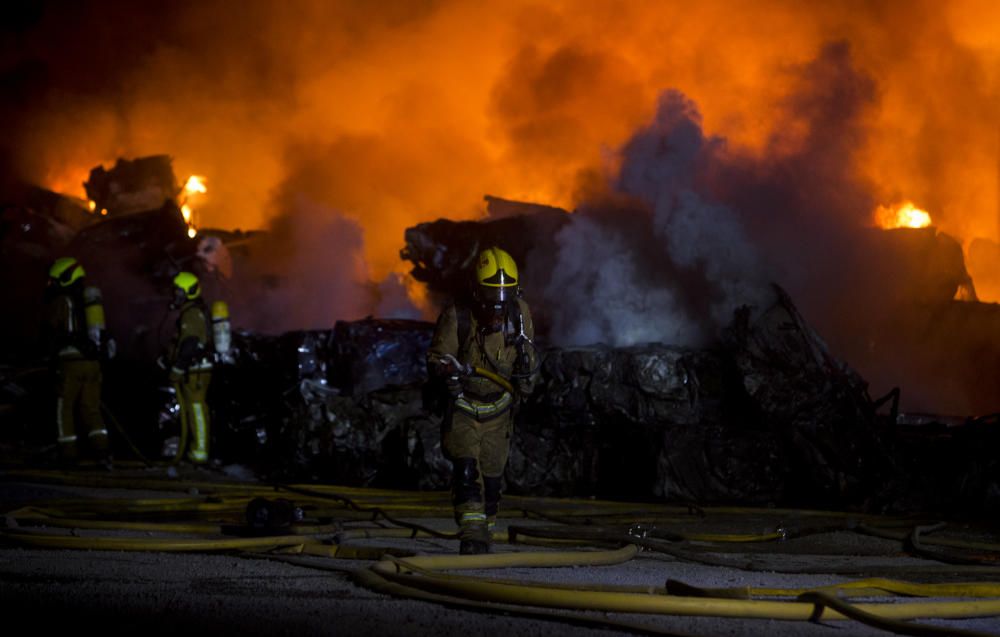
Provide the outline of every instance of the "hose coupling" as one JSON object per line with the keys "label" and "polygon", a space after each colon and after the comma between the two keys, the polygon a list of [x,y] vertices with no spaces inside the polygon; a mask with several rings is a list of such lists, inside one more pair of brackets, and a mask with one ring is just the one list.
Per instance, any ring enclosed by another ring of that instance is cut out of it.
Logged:
{"label": "hose coupling", "polygon": [[636,523],[631,526],[628,531],[628,536],[643,539],[647,538],[649,534],[651,529],[640,523]]}

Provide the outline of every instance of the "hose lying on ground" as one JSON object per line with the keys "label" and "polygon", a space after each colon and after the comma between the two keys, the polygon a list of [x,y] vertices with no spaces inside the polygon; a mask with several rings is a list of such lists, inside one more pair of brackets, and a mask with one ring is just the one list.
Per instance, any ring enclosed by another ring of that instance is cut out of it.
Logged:
{"label": "hose lying on ground", "polygon": [[[559,568],[621,564],[636,558],[639,548],[694,561],[718,559],[701,552],[707,544],[774,543],[791,536],[774,531],[755,533],[696,533],[638,525],[623,528],[573,525],[564,528],[515,526],[508,529],[513,542],[532,536],[609,548],[602,550],[554,551],[521,551],[475,556],[413,556],[392,548],[333,544],[289,531],[273,537],[238,538],[226,537],[173,538],[72,536],[10,528],[0,531],[5,541],[42,548],[192,552],[247,551],[270,556],[296,556],[302,565],[308,565],[301,557],[379,561],[356,574],[357,581],[376,590],[401,596],[477,609],[492,608],[547,619],[605,625],[656,635],[666,632],[656,627],[612,617],[594,617],[593,612],[808,620],[849,618],[905,634],[943,634],[900,620],[927,617],[962,618],[1000,615],[1000,584],[989,582],[930,585],[875,579],[824,586],[812,589],[772,588],[705,589],[670,580],[659,586],[552,583],[490,578],[446,571],[544,567]],[[56,527],[138,530],[199,534],[219,529],[219,525],[178,522],[162,524],[106,520],[112,516],[172,516],[231,515],[244,507],[249,496],[280,491],[298,493],[313,501],[335,500],[345,506],[343,513],[362,513],[402,527],[398,529],[362,529],[373,537],[401,534],[452,540],[455,536],[398,518],[385,509],[451,513],[442,495],[343,488],[308,488],[291,485],[219,487],[220,496],[158,500],[57,502],[7,513],[15,521],[43,521],[47,515]],[[852,604],[832,595],[960,597],[972,600]],[[637,506],[591,502],[592,513],[601,510],[616,515]],[[540,512],[557,512],[561,503],[535,500]],[[332,531],[336,525],[308,525],[311,531]],[[822,530],[844,530],[845,526],[836,525]],[[720,566],[740,568],[734,563],[715,563]],[[950,629],[949,634],[978,634]],[[985,568],[980,572],[999,573]]]}
{"label": "hose lying on ground", "polygon": [[[698,598],[628,592],[569,590],[540,583],[516,583],[496,582],[481,578],[460,578],[434,573],[418,557],[406,559],[383,559],[370,568],[376,575],[388,581],[427,592],[480,601],[570,610],[697,616],[799,620],[817,619],[814,604],[800,601],[746,600],[724,598]],[[899,620],[925,617],[962,618],[1000,615],[1000,598],[979,601],[872,604],[858,604],[855,608],[878,617]],[[481,556],[460,556],[453,559],[466,561],[465,568],[490,568]],[[833,609],[819,612],[819,619],[847,619],[846,615]],[[574,553],[558,555],[559,565],[573,559]],[[534,566],[546,565],[545,553],[534,559]],[[574,555],[581,561],[588,559],[586,551]]]}

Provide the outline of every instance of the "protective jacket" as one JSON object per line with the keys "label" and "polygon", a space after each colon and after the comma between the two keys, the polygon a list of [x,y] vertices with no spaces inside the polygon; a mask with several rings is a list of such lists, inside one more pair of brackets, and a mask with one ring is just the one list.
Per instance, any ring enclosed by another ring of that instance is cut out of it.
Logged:
{"label": "protective jacket", "polygon": [[[451,305],[443,311],[439,318],[427,357],[430,373],[439,376],[446,373],[446,356],[451,355],[464,365],[486,370],[510,381],[521,398],[530,394],[537,378],[537,354],[531,342],[535,336],[529,305],[522,299],[517,299],[507,304],[502,323],[498,326],[482,326],[474,312],[461,306]],[[460,375],[461,395],[455,400],[455,407],[479,419],[496,416],[510,407],[515,398],[500,384],[484,375]]]}
{"label": "protective jacket", "polygon": [[175,379],[190,371],[211,370],[210,325],[205,304],[201,299],[188,300],[181,306],[176,324],[176,330],[169,361],[172,375]]}

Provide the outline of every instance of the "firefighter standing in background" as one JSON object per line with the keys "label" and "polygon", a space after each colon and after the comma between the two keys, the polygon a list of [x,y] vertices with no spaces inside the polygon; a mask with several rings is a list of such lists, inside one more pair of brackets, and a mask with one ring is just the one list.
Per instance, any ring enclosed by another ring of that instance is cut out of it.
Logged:
{"label": "firefighter standing in background", "polygon": [[77,414],[86,429],[87,448],[101,462],[110,463],[108,431],[101,415],[101,357],[113,357],[115,348],[105,329],[104,313],[99,288],[85,285],[85,272],[82,266],[74,257],[62,257],[50,267],[47,295],[47,342],[56,367],[58,382],[57,412],[58,446],[62,459],[70,461],[77,459],[79,453],[77,425]]}
{"label": "firefighter standing in background", "polygon": [[461,553],[484,553],[490,551],[491,533],[499,507],[502,478],[508,457],[513,425],[512,406],[531,392],[537,372],[537,354],[532,343],[534,333],[528,304],[520,298],[517,267],[511,255],[495,246],[481,252],[476,267],[477,283],[472,307],[453,305],[445,309],[439,317],[427,357],[430,374],[446,383],[451,399],[443,424],[442,448],[453,465],[452,495],[459,532]]}
{"label": "firefighter standing in background", "polygon": [[[209,340],[210,323],[198,278],[194,274],[184,271],[173,277],[174,297],[171,307],[179,310],[175,334],[168,361],[170,377],[180,406],[182,431],[181,440],[187,439],[187,459],[194,464],[206,464],[209,458],[209,411],[206,400],[212,372],[212,354]],[[179,451],[183,452],[184,446],[183,441]]]}

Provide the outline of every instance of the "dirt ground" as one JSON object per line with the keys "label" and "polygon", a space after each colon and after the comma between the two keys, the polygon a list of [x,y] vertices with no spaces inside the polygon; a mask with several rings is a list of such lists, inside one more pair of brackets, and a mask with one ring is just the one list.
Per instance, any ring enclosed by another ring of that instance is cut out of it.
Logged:
{"label": "dirt ground", "polygon": [[[41,548],[23,539],[23,534],[78,538],[148,538],[177,537],[168,532],[55,524],[57,517],[33,518],[24,507],[44,508],[51,517],[61,510],[66,519],[83,516],[90,506],[108,520],[107,507],[121,503],[193,502],[220,509],[198,515],[198,520],[240,522],[230,514],[244,504],[222,492],[214,493],[211,484],[256,486],[237,471],[211,472],[183,469],[178,473],[160,469],[86,469],[64,472],[36,472],[17,469],[0,472],[0,504],[5,515],[0,544],[0,596],[7,626],[21,625],[45,631],[67,627],[106,634],[379,635],[467,635],[492,634],[546,637],[651,633],[689,635],[875,635],[888,633],[852,620],[822,622],[578,612],[569,617],[532,617],[501,610],[476,610],[380,594],[356,583],[353,573],[371,567],[374,561],[242,551],[190,552]],[[801,512],[707,509],[688,513],[675,511],[667,526],[674,533],[766,533],[782,527],[791,536],[784,540],[743,543],[678,541],[698,562],[646,549],[629,561],[611,566],[500,569],[463,571],[463,575],[569,584],[640,585],[661,590],[668,578],[701,588],[758,587],[809,588],[874,576],[928,582],[1000,582],[997,567],[952,565],[911,555],[900,541],[862,534],[845,528],[795,535],[808,522],[850,519],[836,515],[823,517]],[[457,540],[432,538],[342,539],[342,545],[377,547],[418,554],[456,554]],[[1000,635],[1000,616],[955,620],[919,620],[922,624]],[[516,510],[527,505],[512,497],[507,502],[510,515],[499,520],[499,529],[553,527],[552,520],[526,518]],[[345,510],[342,518],[320,520],[343,531],[389,526]],[[952,522],[947,528],[950,538],[981,542],[996,541],[987,529]],[[402,519],[446,532],[454,531],[454,522],[439,512]],[[531,506],[568,513],[588,503],[532,499]],[[117,520],[172,522],[178,517],[140,515],[123,509]],[[496,552],[556,550],[536,546],[496,543]],[[633,622],[634,628],[595,626],[593,619]],[[621,509],[640,519],[647,504]],[[446,494],[433,494],[434,501],[447,504]],[[327,541],[340,537],[327,532],[316,536]],[[895,596],[886,603],[913,601]]]}

